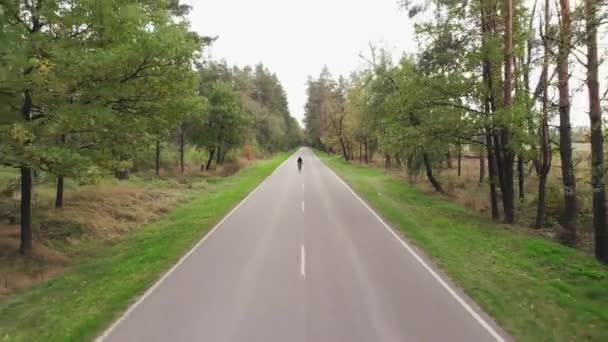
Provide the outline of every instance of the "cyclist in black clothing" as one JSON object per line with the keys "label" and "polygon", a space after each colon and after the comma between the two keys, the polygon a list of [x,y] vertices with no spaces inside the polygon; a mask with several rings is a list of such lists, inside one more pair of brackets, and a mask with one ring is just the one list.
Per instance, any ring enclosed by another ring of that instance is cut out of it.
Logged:
{"label": "cyclist in black clothing", "polygon": [[297,160],[298,166],[298,170],[301,170],[303,161],[304,160],[300,157],[299,156]]}

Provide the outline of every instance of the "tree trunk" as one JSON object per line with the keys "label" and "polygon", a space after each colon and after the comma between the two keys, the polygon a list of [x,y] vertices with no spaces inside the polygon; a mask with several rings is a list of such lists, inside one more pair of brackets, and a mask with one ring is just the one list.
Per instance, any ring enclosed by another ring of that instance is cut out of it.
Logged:
{"label": "tree trunk", "polygon": [[182,175],[184,172],[184,168],[185,148],[185,134],[183,130],[182,130],[180,134],[180,168]]}
{"label": "tree trunk", "polygon": [[462,147],[459,143],[458,148],[457,170],[457,173],[460,178],[461,175],[461,169],[462,151]]}
{"label": "tree trunk", "polygon": [[606,201],[605,188],[603,180],[604,172],[604,157],[602,123],[602,117],[599,92],[598,65],[597,28],[599,24],[596,14],[599,9],[598,0],[585,0],[585,10],[587,38],[587,84],[588,88],[590,109],[589,110],[591,133],[591,152],[593,199],[593,217],[595,248],[595,256],[600,262],[608,263],[608,230],[606,220]]}
{"label": "tree trunk", "polygon": [[362,148],[362,143],[359,143],[359,162],[361,165],[363,161]]}
{"label": "tree trunk", "polygon": [[[550,168],[550,162],[542,164],[539,174],[539,181],[537,211],[536,221],[535,228],[539,229],[545,225],[546,209],[546,200],[545,202],[546,194],[546,185]],[[541,155],[547,153],[542,151],[547,151],[547,145],[549,144],[543,146],[543,140],[546,140],[546,136],[541,138]]]}
{"label": "tree trunk", "polygon": [[[20,222],[21,230],[21,241],[20,250],[21,254],[28,254],[32,248],[31,208],[32,204],[32,189],[33,185],[32,176],[32,170],[26,166],[21,166],[21,199],[20,204],[21,218]],[[24,97],[22,111],[23,117],[25,121],[31,121],[31,112],[33,103],[31,91],[27,89],[24,93]]]}
{"label": "tree trunk", "polygon": [[352,160],[352,153],[350,144],[347,142],[346,141],[346,146],[348,159],[349,161]]}
{"label": "tree trunk", "polygon": [[60,175],[57,178],[56,196],[55,203],[55,208],[59,209],[63,208],[64,198],[64,177]]}
{"label": "tree trunk", "polygon": [[547,178],[548,178],[546,174],[541,174],[539,178],[538,200],[536,217],[535,228],[538,229],[542,228],[545,224],[546,210],[546,190]]}
{"label": "tree trunk", "polygon": [[391,159],[391,157],[389,153],[385,153],[385,168],[387,169],[391,168],[392,164]]}
{"label": "tree trunk", "polygon": [[491,210],[492,214],[492,219],[497,220],[500,218],[498,204],[498,200],[497,185],[499,181],[496,169],[497,169],[497,165],[494,152],[493,141],[490,133],[486,133],[486,141],[488,160],[489,181],[490,189]]}
{"label": "tree trunk", "polygon": [[343,139],[340,136],[339,140],[341,147],[343,156],[345,160],[345,161],[349,161],[348,153],[347,148]]}
{"label": "tree trunk", "polygon": [[450,148],[448,144],[447,151],[447,167],[448,169],[452,169],[453,165],[452,164],[452,158]]}
{"label": "tree trunk", "polygon": [[21,254],[28,254],[32,248],[32,238],[31,217],[32,195],[32,189],[33,185],[32,178],[32,170],[27,167],[21,167],[21,201],[20,206],[21,216],[20,220],[21,230],[21,243],[20,250]]}
{"label": "tree trunk", "polygon": [[155,170],[156,176],[160,176],[160,155],[161,153],[160,142],[158,139],[156,142],[156,149],[155,166]]}
{"label": "tree trunk", "polygon": [[[21,165],[21,199],[20,204],[21,218],[20,223],[21,237],[20,254],[29,254],[32,248],[31,208],[32,204],[32,191],[33,185],[32,174],[32,170],[29,166]],[[26,89],[23,93],[22,116],[24,121],[28,122],[32,120],[33,95],[31,89]],[[40,19],[38,12],[40,6],[34,6],[30,5],[31,14],[30,19],[32,23],[32,27],[29,31],[30,36],[34,36],[41,31],[43,24]],[[26,69],[23,74],[27,76],[36,70],[33,66]],[[36,49],[31,42],[31,50],[35,51]],[[35,58],[35,55],[32,55],[27,58]]]}
{"label": "tree trunk", "polygon": [[225,160],[225,157],[229,150],[229,148],[224,148],[221,155],[220,161],[220,165],[223,165]]}
{"label": "tree trunk", "polygon": [[423,160],[425,165],[427,177],[431,184],[432,184],[436,191],[442,194],[446,194],[442,187],[438,180],[434,177],[431,164],[430,163],[428,155],[426,152],[423,152]]}
{"label": "tree trunk", "polygon": [[[548,124],[549,110],[548,86],[549,86],[548,78],[550,54],[549,39],[544,39],[544,52],[542,74],[543,83],[542,106],[542,111],[540,131],[540,142],[539,140],[540,153],[537,170],[539,181],[537,211],[535,228],[540,229],[545,225],[546,211],[546,185],[551,165],[551,148],[549,138],[549,128]],[[550,27],[550,0],[545,0],[545,32],[548,32]]]}
{"label": "tree trunk", "polygon": [[[56,193],[55,204],[55,208],[60,209],[58,208],[63,208],[64,190],[64,178],[62,175],[58,175],[57,180]],[[66,135],[63,134],[59,136],[58,141],[59,144],[64,144],[66,141]]]}
{"label": "tree trunk", "polygon": [[483,147],[481,147],[479,153],[479,183],[480,185],[484,183],[485,175],[485,158],[483,150]]}
{"label": "tree trunk", "polygon": [[525,188],[524,167],[524,162],[523,157],[520,153],[518,156],[517,168],[518,172],[518,193],[520,202],[524,203],[525,197],[525,192],[524,186]]}
{"label": "tree trunk", "polygon": [[[514,180],[513,173],[514,155],[511,143],[511,133],[510,124],[508,123],[502,126],[501,141],[503,152],[504,180],[502,189],[504,217],[506,223],[515,223],[514,193]],[[513,62],[513,41],[512,34],[513,0],[504,0],[504,21],[505,25],[504,40],[504,100],[504,107],[506,111],[510,110],[512,106],[513,74],[512,66]]]}
{"label": "tree trunk", "polygon": [[[491,114],[495,111],[496,103],[495,96],[496,98],[493,79],[492,63],[487,52],[483,57],[482,68],[482,72],[486,88],[486,95],[484,101],[484,112],[488,122],[485,127],[486,135],[486,144],[488,164],[491,208],[492,218],[498,221],[499,215],[497,186],[501,177],[497,174],[498,164],[496,154],[500,149],[495,147],[493,142],[494,132],[494,128],[491,124],[492,119]],[[495,12],[488,4],[484,4],[481,8],[481,29],[483,36],[482,43],[485,48],[489,45],[488,41],[492,32],[493,20]]]}
{"label": "tree trunk", "polygon": [[364,144],[365,156],[365,163],[368,164],[370,159],[368,154],[369,152],[368,144],[367,139]]}
{"label": "tree trunk", "polygon": [[[490,174],[490,186],[492,206],[492,218],[498,218],[498,208],[493,206],[498,204],[498,198],[494,198],[493,193],[497,195],[497,188],[500,187],[502,191],[505,187],[505,166],[503,154],[504,150],[503,146],[503,142],[496,126],[491,122],[495,121],[491,115],[497,111],[497,90],[495,85],[495,81],[500,79],[499,67],[494,68],[494,64],[490,58],[489,54],[484,55],[482,67],[483,75],[487,89],[487,94],[485,99],[484,110],[490,122],[486,128],[488,152],[488,162]],[[483,45],[488,48],[492,43],[489,39],[497,35],[498,30],[496,17],[497,13],[497,2],[485,2],[482,8],[481,22],[483,35]]]}
{"label": "tree trunk", "polygon": [[210,170],[211,164],[212,163],[215,152],[216,151],[215,148],[209,151],[209,156],[208,160],[206,164],[205,170]]}
{"label": "tree trunk", "polygon": [[216,161],[216,165],[219,165],[221,162],[221,156],[223,151],[222,146],[220,143],[217,148]]}
{"label": "tree trunk", "polygon": [[564,228],[560,235],[561,242],[570,246],[575,246],[577,238],[577,221],[578,209],[576,189],[576,182],[572,158],[572,148],[570,110],[569,75],[569,67],[568,62],[570,50],[571,34],[570,23],[570,5],[569,0],[560,0],[561,10],[561,23],[560,42],[558,58],[558,86],[559,90],[560,136],[560,152],[562,167],[562,180],[564,191],[564,198],[565,206],[562,221]]}
{"label": "tree trunk", "polygon": [[501,189],[503,204],[504,217],[505,223],[513,224],[515,221],[514,190],[514,157],[512,151],[510,151],[510,144],[505,137],[511,133],[503,131],[502,148],[504,149],[503,160],[503,178],[504,176],[503,185]]}
{"label": "tree trunk", "polygon": [[500,137],[495,131],[492,135],[493,141],[494,152],[494,156],[497,168],[496,168],[498,179],[498,184],[502,192],[505,187],[505,169],[503,155],[503,150]]}

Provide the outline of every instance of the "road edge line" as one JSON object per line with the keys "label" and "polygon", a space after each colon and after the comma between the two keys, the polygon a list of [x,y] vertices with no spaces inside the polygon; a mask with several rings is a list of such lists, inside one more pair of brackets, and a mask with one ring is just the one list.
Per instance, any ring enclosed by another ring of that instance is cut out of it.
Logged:
{"label": "road edge line", "polygon": [[366,207],[375,217],[401,244],[431,275],[480,325],[498,342],[506,342],[507,340],[499,333],[464,299],[426,262],[423,259],[403,238],[396,233],[394,229],[389,226],[367,203],[341,178],[337,174],[332,168],[328,166],[321,160],[321,161],[340,182]]}
{"label": "road edge line", "polygon": [[180,266],[184,263],[191,254],[202,245],[205,240],[209,237],[235,212],[253,195],[280,169],[290,160],[295,153],[293,153],[265,178],[243,199],[210,230],[185,254],[149,288],[132,304],[128,308],[122,315],[99,336],[93,341],[98,342],[103,342],[116,328],[120,324],[149,296],[161,285],[163,281],[167,278]]}

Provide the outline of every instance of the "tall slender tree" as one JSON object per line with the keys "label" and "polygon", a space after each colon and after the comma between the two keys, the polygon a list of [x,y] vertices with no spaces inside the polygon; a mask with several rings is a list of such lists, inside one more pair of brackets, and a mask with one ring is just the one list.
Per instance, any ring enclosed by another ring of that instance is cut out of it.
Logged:
{"label": "tall slender tree", "polygon": [[[503,199],[503,205],[505,218],[505,222],[510,223],[515,223],[514,192],[514,177],[513,173],[514,159],[513,147],[511,146],[512,136],[510,124],[508,123],[502,126],[501,142],[503,149],[504,173],[504,180],[502,189]],[[505,113],[509,113],[512,108],[513,102],[513,5],[513,0],[504,0],[504,62],[504,92],[503,97]]]}
{"label": "tall slender tree", "polygon": [[544,51],[541,76],[542,92],[542,108],[540,122],[539,147],[538,175],[539,177],[537,210],[535,224],[535,228],[541,228],[545,225],[546,215],[546,194],[547,182],[551,166],[552,153],[549,138],[549,77],[548,79],[551,46],[550,44],[551,40],[549,36],[551,13],[550,0],[545,0],[544,13],[544,29],[540,30],[542,38]]}
{"label": "tall slender tree", "polygon": [[577,229],[578,203],[576,185],[576,181],[572,156],[571,120],[570,115],[571,106],[569,84],[569,58],[571,50],[572,35],[571,26],[571,13],[569,0],[560,0],[561,20],[558,59],[558,81],[560,122],[559,126],[560,138],[560,148],[562,179],[564,199],[565,206],[562,220],[563,230],[560,236],[561,241],[567,245],[574,246],[577,240]]}
{"label": "tall slender tree", "polygon": [[599,22],[598,20],[599,0],[585,0],[584,4],[585,8],[586,34],[587,56],[587,82],[589,101],[589,109],[591,140],[591,152],[593,200],[593,220],[595,244],[595,254],[597,259],[608,264],[608,229],[606,219],[606,199],[604,181],[604,157],[602,119],[599,90],[598,67],[599,69],[597,34]]}

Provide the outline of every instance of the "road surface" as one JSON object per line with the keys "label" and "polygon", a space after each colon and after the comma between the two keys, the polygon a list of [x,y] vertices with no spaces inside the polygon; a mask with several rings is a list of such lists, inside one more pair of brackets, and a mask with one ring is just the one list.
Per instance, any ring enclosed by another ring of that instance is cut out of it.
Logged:
{"label": "road surface", "polygon": [[[424,257],[400,239],[331,171],[307,149],[302,149],[281,166],[164,277],[98,339],[105,341],[245,341],[251,342],[296,341],[338,342],[343,341],[507,341],[506,335],[460,291],[446,281]],[[302,155],[304,160],[303,170],[298,173],[296,161],[297,155]]]}

